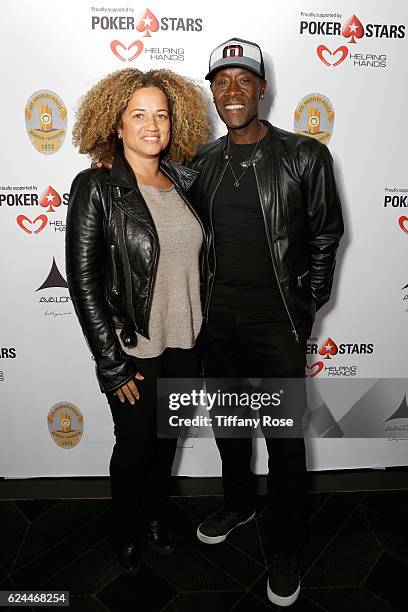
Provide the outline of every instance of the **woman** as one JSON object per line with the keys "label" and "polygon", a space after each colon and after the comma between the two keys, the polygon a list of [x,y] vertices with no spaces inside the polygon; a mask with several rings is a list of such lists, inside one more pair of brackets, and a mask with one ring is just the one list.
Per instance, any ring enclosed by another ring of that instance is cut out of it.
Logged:
{"label": "woman", "polygon": [[140,567],[140,540],[143,529],[151,546],[161,554],[171,554],[175,545],[166,525],[166,512],[171,472],[177,439],[156,439],[156,378],[161,377],[195,377],[199,370],[199,351],[196,343],[202,321],[202,303],[206,290],[199,270],[205,270],[207,241],[204,228],[185,196],[197,174],[178,163],[193,157],[199,144],[205,141],[208,135],[207,104],[200,89],[190,81],[165,69],[143,73],[134,69],[124,69],[109,75],[90,90],[82,100],[73,130],[73,143],[95,160],[113,158],[112,169],[86,169],[74,179],[70,194],[66,232],[66,259],[68,284],[77,315],[94,358],[101,390],[106,393],[112,414],[116,439],[110,464],[111,487],[117,543],[117,556],[123,572],[134,575]]}

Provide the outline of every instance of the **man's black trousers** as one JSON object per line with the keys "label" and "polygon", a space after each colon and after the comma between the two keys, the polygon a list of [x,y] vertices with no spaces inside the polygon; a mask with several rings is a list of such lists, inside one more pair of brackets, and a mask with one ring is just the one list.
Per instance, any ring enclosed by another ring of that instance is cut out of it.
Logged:
{"label": "man's black trousers", "polygon": [[[205,376],[213,378],[304,378],[306,359],[306,338],[300,337],[297,343],[287,321],[275,321],[261,315],[240,314],[210,310],[208,323],[204,331],[203,355]],[[270,539],[272,552],[298,552],[305,542],[307,525],[305,502],[305,483],[306,475],[304,438],[265,438],[269,457],[268,492]],[[256,502],[256,479],[250,468],[252,449],[252,438],[215,438],[221,457],[225,505],[246,512],[254,511]]]}

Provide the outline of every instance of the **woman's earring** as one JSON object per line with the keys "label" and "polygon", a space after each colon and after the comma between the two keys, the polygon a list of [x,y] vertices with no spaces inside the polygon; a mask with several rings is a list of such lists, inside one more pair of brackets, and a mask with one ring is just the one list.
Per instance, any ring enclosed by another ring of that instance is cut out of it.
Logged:
{"label": "woman's earring", "polygon": [[118,132],[118,138],[121,139],[122,139],[122,133],[120,132]]}

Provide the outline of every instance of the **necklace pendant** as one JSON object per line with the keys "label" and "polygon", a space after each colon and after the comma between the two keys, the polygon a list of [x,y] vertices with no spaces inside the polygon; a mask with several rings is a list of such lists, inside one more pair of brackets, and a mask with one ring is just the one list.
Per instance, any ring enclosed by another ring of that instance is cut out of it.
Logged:
{"label": "necklace pendant", "polygon": [[239,186],[239,182],[237,179],[234,183],[234,187],[238,188]]}

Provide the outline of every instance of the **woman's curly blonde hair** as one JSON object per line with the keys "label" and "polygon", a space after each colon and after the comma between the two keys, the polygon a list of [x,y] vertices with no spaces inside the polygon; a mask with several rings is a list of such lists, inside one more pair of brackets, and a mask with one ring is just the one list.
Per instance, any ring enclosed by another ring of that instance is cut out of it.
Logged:
{"label": "woman's curly blonde hair", "polygon": [[128,68],[111,73],[89,90],[82,99],[76,114],[76,121],[73,127],[73,144],[79,148],[80,153],[88,154],[94,161],[113,158],[117,152],[122,150],[122,144],[116,134],[123,113],[136,89],[143,87],[157,87],[163,91],[167,98],[171,115],[171,142],[165,153],[167,157],[180,162],[190,159],[194,156],[199,145],[207,141],[209,136],[208,101],[201,87],[189,79],[166,69],[151,70],[145,73],[133,68]]}

